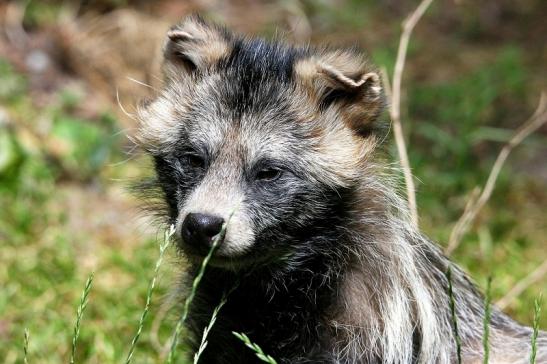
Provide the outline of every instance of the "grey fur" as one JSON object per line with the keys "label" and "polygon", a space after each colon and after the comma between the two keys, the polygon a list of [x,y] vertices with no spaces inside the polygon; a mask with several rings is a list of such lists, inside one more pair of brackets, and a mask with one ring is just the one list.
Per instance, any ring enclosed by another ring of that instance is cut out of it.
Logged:
{"label": "grey fur", "polygon": [[[389,166],[381,159],[377,118],[383,103],[378,75],[355,51],[295,47],[238,36],[193,16],[171,30],[165,46],[165,87],[153,101],[140,108],[141,129],[136,142],[155,159],[158,178],[154,185],[160,188],[167,207],[165,217],[179,229],[188,212],[203,212],[227,218],[233,210],[225,238],[200,289],[190,329],[198,338],[221,292],[236,281],[243,280],[220,315],[205,356],[205,363],[255,363],[244,347],[230,340],[230,330],[243,331],[282,363],[455,363],[455,346],[445,272],[452,263],[441,253],[440,249],[412,226],[404,200],[397,194]],[[464,273],[454,266],[452,276],[464,363],[482,363],[483,298]],[[528,363],[531,331],[493,307],[490,337],[490,363]],[[538,340],[537,363],[547,363],[547,335],[542,332]],[[181,240],[179,244],[194,265],[201,258]],[[275,175],[275,180],[261,180],[260,173]],[[198,167],[189,165],[188,158],[198,158]],[[290,325],[296,326],[295,332],[285,332]]]}

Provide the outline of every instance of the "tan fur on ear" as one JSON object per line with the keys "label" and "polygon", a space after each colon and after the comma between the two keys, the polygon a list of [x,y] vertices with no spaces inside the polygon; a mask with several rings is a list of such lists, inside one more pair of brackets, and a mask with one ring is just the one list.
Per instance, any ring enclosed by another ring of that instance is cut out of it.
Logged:
{"label": "tan fur on ear", "polygon": [[331,79],[337,81],[334,83],[341,85],[350,89],[354,88],[358,88],[362,86],[369,81],[372,83],[371,90],[376,93],[378,93],[381,91],[381,87],[379,85],[380,79],[377,73],[371,72],[364,74],[358,80],[354,80],[348,77],[338,70],[331,66],[327,64],[320,64],[318,67],[318,72],[325,73]]}
{"label": "tan fur on ear", "polygon": [[173,29],[168,31],[167,36],[170,40],[174,42],[185,41],[193,40],[196,38],[189,33],[188,32],[177,29]]}
{"label": "tan fur on ear", "polygon": [[366,134],[370,129],[373,122],[377,119],[383,108],[384,104],[380,77],[358,54],[348,51],[339,50],[335,51],[328,51],[299,60],[294,67],[295,73],[314,100],[322,107],[336,107],[340,115],[349,127],[361,134]]}
{"label": "tan fur on ear", "polygon": [[164,54],[166,61],[166,67],[168,71],[176,72],[178,66],[183,65],[187,69],[193,70],[194,69],[203,70],[213,65],[230,53],[230,45],[229,41],[230,35],[226,30],[217,26],[208,24],[198,16],[190,16],[167,32],[167,39],[164,48]]}

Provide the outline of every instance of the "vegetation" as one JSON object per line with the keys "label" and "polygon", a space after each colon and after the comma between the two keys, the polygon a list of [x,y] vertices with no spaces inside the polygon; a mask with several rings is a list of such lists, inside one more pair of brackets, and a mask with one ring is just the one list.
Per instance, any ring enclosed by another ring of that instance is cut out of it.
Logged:
{"label": "vegetation", "polygon": [[[77,311],[76,319],[76,323],[74,329],[72,341],[72,347],[70,360],[70,364],[74,364],[75,360],[75,356],[77,344],[77,341],[79,336],[83,314],[88,303],[88,297],[91,290],[92,283],[93,279],[93,274],[91,274],[86,282],[80,301]],[[28,344],[28,340],[25,340],[27,346]]]}
{"label": "vegetation", "polygon": [[482,339],[484,356],[483,354],[483,363],[488,364],[489,362],[490,342],[489,344],[490,331],[491,309],[491,283],[492,279],[489,276],[487,283],[485,294],[485,309],[483,321],[483,335]]}
{"label": "vegetation", "polygon": [[[181,269],[181,261],[164,242],[158,263],[157,225],[139,218],[138,203],[125,191],[127,183],[142,176],[147,160],[126,154],[132,146],[123,135],[131,133],[134,123],[122,113],[114,95],[114,80],[100,78],[115,74],[119,80],[135,76],[119,63],[99,74],[88,65],[98,61],[91,54],[79,59],[61,42],[78,28],[59,22],[68,3],[59,1],[29,1],[21,20],[26,36],[46,51],[48,41],[57,44],[56,52],[48,53],[46,72],[38,71],[42,54],[14,47],[13,39],[0,38],[0,208],[0,240],[2,244],[0,275],[0,357],[7,363],[56,363],[70,360],[71,354],[75,363],[111,363],[133,358],[133,362],[157,363],[166,361],[184,304],[166,299]],[[401,113],[413,172],[417,178],[420,225],[432,238],[444,244],[448,239],[451,228],[463,211],[468,194],[475,186],[483,184],[498,150],[534,107],[545,72],[534,35],[544,21],[534,8],[542,5],[538,0],[521,9],[517,4],[501,5],[506,18],[485,20],[473,5],[436,4],[418,26],[410,44]],[[523,143],[506,164],[491,199],[453,257],[478,282],[494,277],[489,298],[494,303],[547,257],[545,248],[547,195],[544,154],[547,137],[544,129]],[[343,8],[330,1],[304,1],[279,4],[279,10],[260,22],[255,13],[265,14],[263,4],[242,14],[240,29],[272,35],[277,24],[294,24],[295,16],[305,16],[294,32],[286,36],[335,43],[357,42],[371,51],[371,57],[378,64],[393,68],[401,18],[415,4],[402,1],[390,2],[392,7],[369,1],[347,1]],[[506,309],[517,319],[536,328],[547,328],[547,315],[540,316],[540,302],[533,303],[545,286],[545,279],[532,285]],[[96,9],[81,8],[77,11],[102,13],[103,19],[123,5],[144,14],[143,9],[129,1],[99,1]],[[162,1],[155,10],[156,17],[185,13],[169,1]],[[135,88],[120,91],[121,99],[142,94],[147,88],[128,81]],[[258,354],[260,347],[243,336],[239,337]],[[388,154],[396,158],[395,146],[388,147]],[[85,281],[94,272],[93,289],[90,297],[91,280]],[[124,49],[126,42],[113,46]],[[455,6],[452,12],[443,6]]]}
{"label": "vegetation", "polygon": [[240,340],[250,349],[255,352],[256,356],[263,362],[271,364],[277,364],[276,360],[272,357],[269,355],[265,354],[258,344],[252,342],[248,336],[243,333],[241,333],[233,332],[233,335],[237,337]]}
{"label": "vegetation", "polygon": [[445,274],[448,282],[448,287],[449,301],[453,330],[455,342],[457,361],[458,364],[462,364],[461,345],[461,338],[459,334],[458,325],[458,318],[456,312],[456,302],[454,296],[452,281],[452,267],[449,266]]}
{"label": "vegetation", "polygon": [[541,296],[535,300],[534,305],[534,311],[533,328],[533,332],[531,340],[531,349],[532,347],[530,358],[530,363],[533,364],[536,362],[537,348],[537,339],[539,331],[539,322],[541,310],[541,300],[542,296]]}

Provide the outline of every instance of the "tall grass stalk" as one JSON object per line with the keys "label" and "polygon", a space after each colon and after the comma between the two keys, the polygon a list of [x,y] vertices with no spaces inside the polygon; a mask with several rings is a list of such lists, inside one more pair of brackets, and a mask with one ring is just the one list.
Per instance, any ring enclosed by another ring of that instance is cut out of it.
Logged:
{"label": "tall grass stalk", "polygon": [[145,307],[141,315],[138,325],[137,331],[131,343],[130,349],[126,359],[125,364],[130,364],[135,349],[143,328],[145,320],[148,314],[151,302],[152,297],[155,287],[156,282],[161,264],[162,264],[164,253],[170,242],[170,239],[175,232],[175,228],[174,225],[171,225],[168,231],[165,232],[164,236],[164,240],[162,244],[160,244],[159,251],[159,256],[157,260],[155,265],[154,274],[149,286],[146,300]]}
{"label": "tall grass stalk", "polygon": [[266,363],[273,364],[277,364],[276,360],[272,357],[269,355],[265,354],[261,348],[255,343],[251,342],[250,338],[246,335],[243,333],[231,332],[248,347],[255,352],[256,356],[262,361]]}
{"label": "tall grass stalk", "polygon": [[542,294],[534,302],[534,312],[533,327],[533,331],[531,341],[531,347],[530,364],[536,364],[537,346],[537,339],[539,332],[539,323],[541,308]]}
{"label": "tall grass stalk", "polygon": [[227,299],[232,292],[236,289],[239,284],[237,282],[229,291],[224,293],[219,304],[217,305],[212,314],[209,324],[205,328],[203,333],[202,338],[198,351],[194,355],[194,359],[193,364],[198,364],[199,359],[201,355],[204,351],[207,345],[207,337],[215,323],[218,315],[220,311],[227,301]]}
{"label": "tall grass stalk", "polygon": [[25,328],[24,333],[24,343],[23,347],[24,357],[24,364],[28,364],[28,353],[30,334],[28,328]]}
{"label": "tall grass stalk", "polygon": [[77,310],[77,315],[72,338],[72,346],[71,351],[70,364],[74,364],[75,358],[77,341],[79,336],[81,326],[81,322],[83,315],[88,303],[88,299],[94,276],[92,272],[86,281]]}
{"label": "tall grass stalk", "polygon": [[204,274],[207,266],[212,256],[216,250],[221,240],[224,236],[229,222],[235,211],[232,211],[228,219],[224,224],[220,232],[216,237],[208,253],[201,263],[198,273],[192,283],[191,291],[185,301],[182,314],[176,325],[172,336],[170,349],[167,360],[167,364],[171,364],[174,362],[180,334],[188,315],[190,306],[195,296],[197,289]]}
{"label": "tall grass stalk", "polygon": [[446,276],[448,283],[449,304],[450,306],[451,316],[456,344],[457,362],[458,364],[462,364],[461,353],[461,339],[459,335],[457,318],[456,311],[456,307],[455,300],[453,292],[452,279],[452,269],[450,265],[446,272]]}
{"label": "tall grass stalk", "polygon": [[492,279],[490,276],[487,281],[487,285],[486,289],[484,306],[483,329],[483,336],[482,340],[483,346],[483,364],[488,364],[489,360],[489,335],[490,331],[491,309],[491,283]]}

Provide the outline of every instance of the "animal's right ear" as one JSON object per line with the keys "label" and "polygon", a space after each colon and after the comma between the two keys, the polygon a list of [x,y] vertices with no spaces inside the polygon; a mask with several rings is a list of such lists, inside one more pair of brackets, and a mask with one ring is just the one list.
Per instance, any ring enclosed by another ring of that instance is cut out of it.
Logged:
{"label": "animal's right ear", "polygon": [[168,32],[163,51],[164,55],[164,71],[167,77],[172,77],[183,73],[187,74],[202,71],[214,65],[229,54],[231,34],[225,29],[215,25],[208,24],[200,17],[195,14],[186,18],[179,24],[171,28]]}

